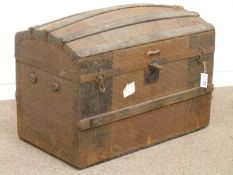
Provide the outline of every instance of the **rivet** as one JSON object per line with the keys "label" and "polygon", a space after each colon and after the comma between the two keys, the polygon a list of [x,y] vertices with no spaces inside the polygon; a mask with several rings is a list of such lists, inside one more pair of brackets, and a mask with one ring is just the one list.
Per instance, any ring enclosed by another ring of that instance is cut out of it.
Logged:
{"label": "rivet", "polygon": [[37,81],[37,77],[35,73],[30,73],[29,75],[29,79],[32,83],[36,83]]}
{"label": "rivet", "polygon": [[54,90],[54,92],[59,90],[60,87],[58,83],[56,82],[51,82],[51,83],[50,87],[53,92]]}

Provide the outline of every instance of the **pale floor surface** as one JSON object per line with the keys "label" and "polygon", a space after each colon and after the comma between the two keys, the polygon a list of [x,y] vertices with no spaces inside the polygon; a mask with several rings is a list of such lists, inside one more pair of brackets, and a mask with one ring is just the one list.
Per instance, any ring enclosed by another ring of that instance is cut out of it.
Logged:
{"label": "pale floor surface", "polygon": [[69,165],[31,145],[20,140],[17,135],[16,126],[16,112],[15,101],[0,101],[0,175],[42,175],[46,174],[57,175],[140,175],[193,175],[233,175],[233,87],[224,87],[222,88],[215,88],[212,108],[210,125],[206,128],[197,132],[142,150],[83,170],[78,170]]}

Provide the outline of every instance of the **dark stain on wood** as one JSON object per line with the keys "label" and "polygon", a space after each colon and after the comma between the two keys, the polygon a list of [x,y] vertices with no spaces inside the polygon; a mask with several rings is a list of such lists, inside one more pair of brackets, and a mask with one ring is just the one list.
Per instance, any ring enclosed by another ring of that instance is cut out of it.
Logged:
{"label": "dark stain on wood", "polygon": [[90,59],[86,59],[80,62],[80,73],[81,75],[95,73],[101,71],[112,69],[112,53],[105,53],[107,54],[103,54],[99,57],[97,56]]}
{"label": "dark stain on wood", "polygon": [[[105,77],[104,85],[105,87],[105,91],[103,92],[100,91],[99,88],[97,81],[91,81],[83,83],[80,84],[79,96],[80,112],[81,119],[87,118],[93,115],[104,113],[109,111],[111,106],[112,100],[112,79],[111,77],[107,78]],[[112,53],[107,53],[100,56],[93,57],[92,59],[87,59],[80,62],[80,73],[81,75],[85,75],[94,73],[98,73],[107,70],[112,70]]]}
{"label": "dark stain on wood", "polygon": [[198,35],[194,35],[190,36],[189,43],[189,48],[196,49],[198,49],[199,47],[203,48],[206,47],[213,46],[215,42],[215,35],[211,32],[207,32],[204,34]]}
{"label": "dark stain on wood", "polygon": [[100,128],[96,128],[95,131],[95,144],[97,147],[101,147],[105,145],[106,139],[106,128],[104,127],[98,127]]}
{"label": "dark stain on wood", "polygon": [[84,132],[81,134],[79,134],[79,145],[80,149],[87,149],[89,146],[94,144],[94,139],[88,136],[91,135],[92,135],[92,131],[87,131],[89,132]]}
{"label": "dark stain on wood", "polygon": [[190,87],[194,87],[194,86],[196,82],[196,78],[195,74],[198,74],[198,77],[199,75],[200,74],[195,71],[197,68],[197,67],[199,64],[197,61],[198,57],[191,57],[193,58],[189,58],[187,62],[188,65],[187,66],[188,72],[187,70],[187,75],[188,83],[187,81],[188,85],[186,86]]}
{"label": "dark stain on wood", "polygon": [[93,81],[81,84],[80,87],[79,95],[80,99],[80,113],[81,119],[87,118],[91,116],[107,112],[110,110],[112,101],[112,80],[111,78],[107,78],[105,82],[105,92],[101,92],[96,81]]}
{"label": "dark stain on wood", "polygon": [[147,84],[155,83],[159,78],[159,76],[160,70],[156,68],[155,69],[149,68],[145,70],[144,73],[144,83]]}

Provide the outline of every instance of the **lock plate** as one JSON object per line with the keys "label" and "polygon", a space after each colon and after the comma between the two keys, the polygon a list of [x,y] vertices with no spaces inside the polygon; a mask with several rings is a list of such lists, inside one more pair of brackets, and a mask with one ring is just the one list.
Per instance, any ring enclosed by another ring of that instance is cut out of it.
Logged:
{"label": "lock plate", "polygon": [[155,83],[159,78],[160,70],[161,69],[155,68],[156,69],[149,68],[145,70],[144,73],[144,80],[145,84]]}
{"label": "lock plate", "polygon": [[160,57],[160,50],[158,49],[154,50],[151,50],[147,52],[146,51],[146,55],[145,53],[147,59],[149,59],[148,67],[144,72],[144,82],[145,84],[149,84],[154,83],[159,79],[160,69],[162,69],[162,67],[157,60],[158,60],[162,59]]}

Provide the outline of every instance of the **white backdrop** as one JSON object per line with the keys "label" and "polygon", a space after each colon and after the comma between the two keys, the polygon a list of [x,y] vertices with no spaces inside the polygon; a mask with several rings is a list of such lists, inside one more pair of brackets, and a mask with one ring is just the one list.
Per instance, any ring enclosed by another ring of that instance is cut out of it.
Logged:
{"label": "white backdrop", "polygon": [[15,71],[14,48],[14,36],[17,31],[24,30],[31,26],[37,25],[43,23],[77,13],[89,10],[110,6],[121,4],[138,3],[170,4],[183,5],[187,10],[198,11],[205,20],[215,25],[216,29],[216,46],[214,72],[214,82],[215,86],[233,86],[233,57],[232,59],[233,45],[232,43],[233,39],[233,27],[232,23],[233,11],[233,1],[231,0],[214,1],[210,0],[162,0],[149,0],[145,1],[135,0],[109,0],[93,1],[87,0],[83,1],[73,0],[61,0],[57,1],[41,0],[34,1],[32,0],[8,0],[2,2],[0,6],[0,19],[1,23],[0,32],[1,45],[0,50],[0,100],[5,99],[13,99],[15,91]]}

